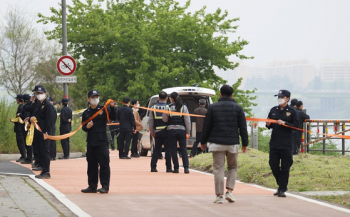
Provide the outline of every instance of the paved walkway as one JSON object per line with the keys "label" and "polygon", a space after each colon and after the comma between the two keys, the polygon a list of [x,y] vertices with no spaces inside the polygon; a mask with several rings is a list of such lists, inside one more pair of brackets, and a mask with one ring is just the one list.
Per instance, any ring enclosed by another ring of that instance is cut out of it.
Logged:
{"label": "paved walkway", "polygon": [[150,156],[127,160],[119,160],[117,151],[111,151],[111,184],[109,194],[84,194],[79,191],[87,186],[87,177],[86,172],[87,164],[85,159],[58,160],[51,163],[51,179],[45,182],[64,194],[69,200],[78,206],[90,216],[132,216],[143,217],[150,216],[154,217],[189,216],[229,216],[233,215],[240,216],[306,216],[310,217],[329,216],[335,217],[342,216],[349,216],[350,212],[343,212],[342,208],[336,209],[317,204],[312,200],[290,195],[286,198],[280,198],[272,196],[273,190],[241,183],[237,183],[234,191],[235,203],[214,204],[213,201],[215,197],[214,192],[213,176],[193,171],[185,175],[181,169],[179,174],[165,173],[165,160],[158,160],[158,173],[150,173]]}

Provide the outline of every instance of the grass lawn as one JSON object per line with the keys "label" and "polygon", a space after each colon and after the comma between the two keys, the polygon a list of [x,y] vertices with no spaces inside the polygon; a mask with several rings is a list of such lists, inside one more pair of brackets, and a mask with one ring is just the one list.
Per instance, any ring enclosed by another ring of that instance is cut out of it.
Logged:
{"label": "grass lawn", "polygon": [[[337,157],[331,156],[325,156],[306,154],[300,154],[294,157],[294,162],[291,170],[288,188],[291,192],[314,191],[338,191],[336,190],[350,191],[350,187],[349,183],[350,179],[350,156],[341,156]],[[238,180],[248,183],[252,183],[275,189],[278,187],[273,176],[268,163],[269,158],[267,153],[253,149],[251,149],[245,154],[239,153],[238,166],[239,164],[238,175]],[[190,166],[191,168],[212,173],[212,155],[210,154],[201,154],[195,157],[190,160]],[[337,197],[342,202],[337,202],[338,204],[349,203],[350,196],[344,198],[344,200],[338,196]],[[336,202],[335,199],[332,201]]]}
{"label": "grass lawn", "polygon": [[335,196],[315,196],[316,199],[318,199],[326,201],[333,203],[336,203],[344,206],[350,209],[350,194],[345,194],[347,195]]}

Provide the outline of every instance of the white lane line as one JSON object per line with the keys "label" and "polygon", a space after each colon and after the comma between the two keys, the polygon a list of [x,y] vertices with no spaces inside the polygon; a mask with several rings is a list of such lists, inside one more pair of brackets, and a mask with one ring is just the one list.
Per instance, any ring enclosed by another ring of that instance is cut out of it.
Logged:
{"label": "white lane line", "polygon": [[74,203],[68,199],[65,195],[50,185],[44,181],[45,180],[35,178],[35,175],[28,175],[30,178],[40,185],[45,189],[55,196],[59,201],[63,204],[75,214],[80,217],[91,217],[90,215],[85,212],[79,207]]}
{"label": "white lane line", "polygon": [[[316,204],[330,208],[350,214],[350,210],[345,208],[340,207],[323,202],[308,198],[302,196],[289,193],[286,193],[286,195],[302,200],[312,203]],[[251,184],[243,182],[237,180],[238,183],[242,183],[251,186],[266,190],[273,192],[277,191],[275,190],[277,189],[273,189],[260,186],[255,184]],[[191,171],[207,175],[214,176],[213,174],[208,173],[200,171],[193,169],[188,169]],[[225,178],[226,180],[226,177]]]}

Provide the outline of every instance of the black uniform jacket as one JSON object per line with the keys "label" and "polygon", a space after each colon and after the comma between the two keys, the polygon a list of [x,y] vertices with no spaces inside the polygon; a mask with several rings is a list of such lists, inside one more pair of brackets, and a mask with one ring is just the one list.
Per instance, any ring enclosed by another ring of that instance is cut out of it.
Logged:
{"label": "black uniform jacket", "polygon": [[[272,124],[266,128],[271,129],[272,129],[272,133],[270,143],[270,149],[284,149],[293,150],[293,129],[288,127],[276,124]],[[298,127],[298,115],[296,110],[288,105],[282,110],[281,111],[280,106],[276,106],[271,109],[268,115],[269,119],[286,121],[285,122],[285,126],[286,125],[294,127]]]}
{"label": "black uniform jacket", "polygon": [[[310,116],[306,114],[306,113],[299,109],[296,109],[296,110],[298,114],[299,122],[298,126],[299,124],[298,128],[303,129],[303,124],[304,120],[310,119]],[[300,132],[302,132],[301,130]]]}
{"label": "black uniform jacket", "polygon": [[134,116],[133,111],[132,109],[125,105],[122,106],[122,107],[118,109],[116,118],[119,120],[120,124],[120,132],[132,132],[136,129],[136,125]]}
{"label": "black uniform jacket", "polygon": [[204,121],[202,133],[201,138],[201,144],[205,144],[206,142],[210,142],[225,145],[236,145],[240,144],[239,136],[241,136],[243,146],[248,146],[248,134],[247,129],[246,118],[243,110],[241,106],[234,102],[233,102],[231,98],[226,97],[222,97],[215,103],[209,106]]}
{"label": "black uniform jacket", "polygon": [[[20,123],[16,122],[15,124],[14,122],[14,132],[22,132],[22,129],[24,125]],[[17,114],[21,114],[23,111],[23,104],[20,104],[17,109],[16,114],[17,117]]]}
{"label": "black uniform jacket", "polygon": [[69,107],[65,106],[61,109],[60,122],[60,131],[63,132],[70,132],[71,130],[71,122],[69,122],[69,118],[72,122],[72,111]]}
{"label": "black uniform jacket", "polygon": [[23,120],[32,116],[31,115],[32,106],[31,102],[29,102],[23,106],[23,110],[21,114],[20,115],[21,119]]}
{"label": "black uniform jacket", "polygon": [[[87,124],[85,124],[82,128],[86,133],[87,131],[87,146],[93,146],[108,145],[108,142],[106,128],[106,124],[108,123],[106,111],[104,109],[91,121],[93,122],[93,126],[89,129],[87,128]],[[99,110],[104,107],[100,105],[98,105],[95,109],[89,108],[83,112],[82,117],[82,122],[86,121],[87,120],[91,117]],[[108,109],[110,119],[115,119],[116,114],[114,109]]]}
{"label": "black uniform jacket", "polygon": [[47,98],[41,103],[41,107],[38,110],[36,114],[36,117],[38,121],[38,125],[39,125],[43,133],[47,133],[49,135],[54,135],[54,129],[55,121],[57,118],[57,114],[55,109],[48,99]]}

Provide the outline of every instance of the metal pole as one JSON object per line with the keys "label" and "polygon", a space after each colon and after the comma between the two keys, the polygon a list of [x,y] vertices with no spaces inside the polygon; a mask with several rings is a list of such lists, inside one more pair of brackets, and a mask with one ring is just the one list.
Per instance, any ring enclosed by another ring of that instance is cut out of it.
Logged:
{"label": "metal pole", "polygon": [[[325,155],[326,143],[326,142],[327,141],[323,140],[323,146],[322,151],[323,149],[323,155]],[[323,134],[325,134],[327,130],[326,131],[327,125],[327,123],[323,123]],[[323,137],[324,139],[325,135],[323,135]]]}
{"label": "metal pole", "polygon": [[[67,55],[67,33],[66,16],[66,0],[62,0],[62,52],[63,56]],[[63,85],[64,97],[68,98],[68,83],[63,83]]]}
{"label": "metal pole", "polygon": [[[311,132],[311,125],[310,127],[311,123],[307,123],[307,131],[309,131],[305,133],[307,133],[307,143],[310,143],[311,141],[311,135],[310,130]],[[310,149],[309,148],[309,144],[306,148],[306,152],[309,153]]]}
{"label": "metal pole", "polygon": [[[345,155],[345,140],[346,139],[342,138],[342,155]],[[346,126],[344,122],[342,128],[343,132],[342,135],[345,135],[345,132]]]}

